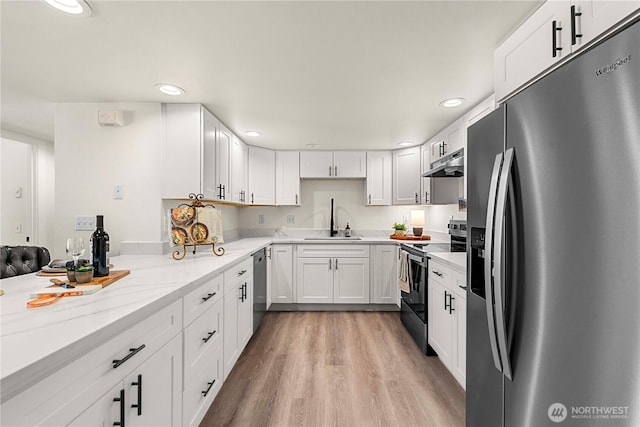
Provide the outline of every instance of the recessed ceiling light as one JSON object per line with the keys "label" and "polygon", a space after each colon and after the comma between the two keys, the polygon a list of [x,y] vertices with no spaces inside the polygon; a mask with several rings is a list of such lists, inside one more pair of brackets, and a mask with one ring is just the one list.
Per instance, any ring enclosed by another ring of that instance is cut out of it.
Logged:
{"label": "recessed ceiling light", "polygon": [[47,4],[63,12],[75,15],[90,16],[92,11],[89,5],[86,1],[82,0],[44,0]]}
{"label": "recessed ceiling light", "polygon": [[171,84],[162,83],[154,85],[161,91],[161,92],[167,95],[173,96],[177,96],[181,95],[185,93],[184,89],[181,88]]}
{"label": "recessed ceiling light", "polygon": [[407,146],[412,145],[412,142],[408,141],[403,141],[398,143],[399,146]]}
{"label": "recessed ceiling light", "polygon": [[256,137],[261,136],[261,132],[257,131],[247,131],[244,133],[248,136],[252,137]]}
{"label": "recessed ceiling light", "polygon": [[464,102],[464,98],[451,98],[443,101],[438,104],[442,107],[447,108],[451,108],[459,106]]}

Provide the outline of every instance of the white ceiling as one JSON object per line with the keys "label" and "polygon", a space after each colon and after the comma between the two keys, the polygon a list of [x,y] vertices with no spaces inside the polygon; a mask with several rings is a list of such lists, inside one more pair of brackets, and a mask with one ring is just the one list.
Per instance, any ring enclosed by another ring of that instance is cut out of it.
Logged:
{"label": "white ceiling", "polygon": [[[247,143],[275,148],[305,148],[306,144],[319,144],[318,148],[395,149],[399,141],[424,142],[493,91],[493,52],[496,46],[539,5],[540,1],[339,1],[248,2],[240,1],[91,1],[92,17],[77,17],[61,13],[39,1],[1,1],[1,124],[3,129],[53,141],[55,102],[175,102],[202,103]],[[162,95],[153,86],[163,81],[185,88],[186,94],[179,98]],[[448,97],[465,97],[465,105],[447,111],[437,104]],[[245,130],[261,130],[259,138],[245,137]]]}

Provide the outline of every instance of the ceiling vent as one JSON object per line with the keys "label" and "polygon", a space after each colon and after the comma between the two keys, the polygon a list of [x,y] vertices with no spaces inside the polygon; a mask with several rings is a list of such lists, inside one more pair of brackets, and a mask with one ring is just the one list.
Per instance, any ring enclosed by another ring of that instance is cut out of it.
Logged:
{"label": "ceiling vent", "polygon": [[108,111],[98,111],[98,124],[101,126],[124,126],[123,111],[115,110],[110,110]]}

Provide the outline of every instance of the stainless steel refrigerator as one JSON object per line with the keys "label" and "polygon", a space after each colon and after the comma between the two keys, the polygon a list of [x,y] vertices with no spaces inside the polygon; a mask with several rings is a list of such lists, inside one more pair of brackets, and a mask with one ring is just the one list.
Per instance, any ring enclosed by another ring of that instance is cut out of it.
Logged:
{"label": "stainless steel refrigerator", "polygon": [[467,154],[468,204],[468,277],[467,360],[467,427],[581,426],[640,426],[640,22],[636,23],[595,46],[520,93],[469,129]]}

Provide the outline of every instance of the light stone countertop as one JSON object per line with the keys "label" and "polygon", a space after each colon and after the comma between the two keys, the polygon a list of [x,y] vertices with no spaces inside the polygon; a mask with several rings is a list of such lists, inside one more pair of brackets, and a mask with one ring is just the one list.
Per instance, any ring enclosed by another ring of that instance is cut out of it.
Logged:
{"label": "light stone countertop", "polygon": [[387,237],[364,237],[360,240],[305,240],[301,237],[262,237],[246,238],[222,245],[225,249],[225,255],[221,257],[214,256],[210,250],[199,252],[195,255],[188,251],[185,258],[179,261],[173,260],[171,254],[161,255],[128,255],[111,258],[114,270],[131,270],[130,274],[94,294],[76,297],[65,297],[51,305],[33,309],[25,308],[30,293],[50,285],[49,277],[42,277],[31,274],[0,280],[0,287],[5,293],[0,298],[0,384],[1,402],[5,401],[86,353],[91,349],[111,338],[188,293],[196,287],[245,259],[255,252],[271,244],[397,244],[401,242]]}
{"label": "light stone countertop", "polygon": [[433,252],[429,254],[430,257],[447,265],[463,273],[467,272],[466,271],[466,252]]}

